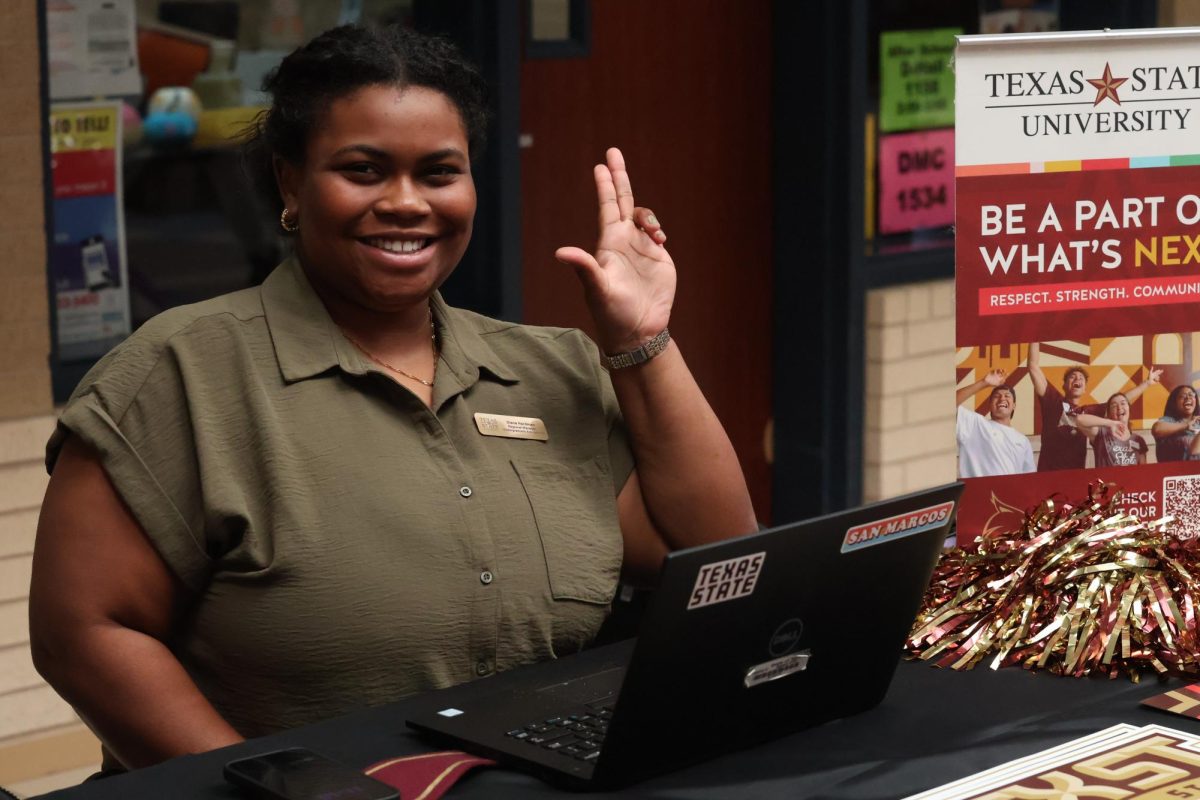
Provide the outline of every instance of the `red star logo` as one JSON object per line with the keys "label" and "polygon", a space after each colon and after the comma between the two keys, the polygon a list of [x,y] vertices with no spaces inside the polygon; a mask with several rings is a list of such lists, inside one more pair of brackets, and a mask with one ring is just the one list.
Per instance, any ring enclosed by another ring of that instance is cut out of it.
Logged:
{"label": "red star logo", "polygon": [[1102,77],[1097,79],[1087,79],[1087,82],[1097,89],[1097,94],[1093,106],[1097,105],[1105,99],[1110,99],[1119,106],[1121,102],[1116,90],[1129,79],[1127,78],[1114,78],[1109,64],[1106,63]]}

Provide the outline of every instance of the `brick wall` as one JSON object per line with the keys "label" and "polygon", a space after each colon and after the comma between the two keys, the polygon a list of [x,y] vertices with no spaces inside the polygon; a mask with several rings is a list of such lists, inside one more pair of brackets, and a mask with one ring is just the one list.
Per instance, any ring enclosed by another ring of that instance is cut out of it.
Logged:
{"label": "brick wall", "polygon": [[67,784],[45,783],[47,777],[84,767],[94,769],[99,763],[99,748],[95,738],[80,722],[72,710],[35,672],[29,648],[27,599],[38,510],[47,480],[44,465],[44,444],[54,425],[53,415],[0,420],[0,785],[18,789],[28,786],[46,790]]}
{"label": "brick wall", "polygon": [[865,501],[877,500],[955,480],[957,471],[954,419],[955,415],[954,282],[948,280],[875,290],[868,294],[866,330],[866,396],[865,400],[863,496]]}
{"label": "brick wall", "polygon": [[42,462],[42,447],[53,426],[49,365],[49,321],[43,203],[42,146],[43,131],[38,64],[40,56],[35,2],[0,1],[0,124],[0,282],[4,286],[0,296],[0,784],[11,786],[98,762],[97,742],[68,707],[39,677],[33,669],[28,647],[27,600],[36,518],[47,480]]}

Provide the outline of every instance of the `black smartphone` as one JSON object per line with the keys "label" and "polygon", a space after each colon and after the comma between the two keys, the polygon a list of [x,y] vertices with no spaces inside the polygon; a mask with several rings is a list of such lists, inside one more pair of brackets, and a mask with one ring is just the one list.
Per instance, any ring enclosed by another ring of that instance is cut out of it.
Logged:
{"label": "black smartphone", "polygon": [[358,771],[305,748],[289,748],[229,762],[224,766],[224,777],[231,783],[252,792],[255,797],[276,800],[399,800],[399,794],[395,789]]}

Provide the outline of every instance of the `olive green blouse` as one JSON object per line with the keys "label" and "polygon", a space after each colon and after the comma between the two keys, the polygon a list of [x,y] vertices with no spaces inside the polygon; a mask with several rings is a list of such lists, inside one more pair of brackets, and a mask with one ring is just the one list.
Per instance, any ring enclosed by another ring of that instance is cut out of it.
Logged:
{"label": "olive green blouse", "polygon": [[[381,371],[343,337],[293,258],[276,269],[262,286],[160,314],[107,356],[80,382],[46,450],[50,470],[69,431],[97,450],[112,482],[164,560],[194,595],[194,612],[170,644],[203,693],[240,732],[254,736],[578,650],[596,634],[615,592],[623,553],[614,498],[634,467],[617,404],[593,343],[578,331],[514,325],[449,307],[436,295],[432,304],[441,347],[432,410]],[[475,413],[538,418],[545,423],[548,441],[481,435]]]}

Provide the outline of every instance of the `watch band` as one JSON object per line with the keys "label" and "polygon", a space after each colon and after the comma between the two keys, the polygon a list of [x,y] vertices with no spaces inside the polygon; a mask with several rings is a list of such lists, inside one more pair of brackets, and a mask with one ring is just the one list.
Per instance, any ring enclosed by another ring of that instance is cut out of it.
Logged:
{"label": "watch band", "polygon": [[612,355],[604,354],[603,357],[610,370],[620,369],[644,363],[664,352],[670,340],[669,328],[664,328],[661,332],[639,347],[631,351]]}

